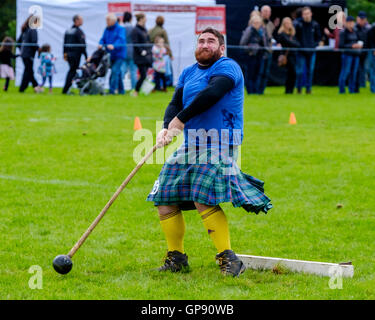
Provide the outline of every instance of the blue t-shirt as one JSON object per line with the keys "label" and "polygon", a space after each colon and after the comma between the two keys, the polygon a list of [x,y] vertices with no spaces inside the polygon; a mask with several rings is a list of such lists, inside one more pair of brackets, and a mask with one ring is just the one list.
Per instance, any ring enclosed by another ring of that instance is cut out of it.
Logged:
{"label": "blue t-shirt", "polygon": [[241,145],[243,137],[243,112],[244,90],[244,81],[242,71],[238,64],[232,59],[223,56],[210,67],[205,69],[199,67],[198,62],[184,69],[178,81],[177,88],[183,87],[183,109],[189,106],[199,92],[203,90],[207,86],[210,79],[215,76],[225,76],[233,80],[234,86],[222,99],[206,111],[194,117],[185,123],[184,134],[186,144],[190,133],[196,130],[203,129],[210,134],[216,130],[220,143],[229,143],[229,145]]}

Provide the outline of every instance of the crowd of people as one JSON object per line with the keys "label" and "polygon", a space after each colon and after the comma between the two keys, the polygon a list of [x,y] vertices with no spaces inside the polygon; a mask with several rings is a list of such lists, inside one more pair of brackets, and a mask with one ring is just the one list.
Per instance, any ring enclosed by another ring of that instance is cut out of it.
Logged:
{"label": "crowd of people", "polygon": [[[69,94],[78,69],[87,68],[81,71],[87,71],[98,66],[95,57],[100,56],[100,51],[110,54],[110,64],[111,72],[109,82],[109,94],[125,94],[124,80],[125,74],[129,71],[131,87],[131,95],[138,96],[149,69],[153,68],[155,91],[167,91],[167,85],[172,85],[172,68],[171,61],[173,57],[167,32],[163,27],[165,19],[161,16],[157,16],[155,27],[147,31],[146,26],[146,16],[143,12],[136,14],[136,25],[132,24],[132,16],[131,12],[124,12],[122,21],[113,13],[106,14],[106,27],[98,43],[98,49],[89,57],[86,50],[86,39],[85,34],[81,28],[84,22],[83,17],[77,14],[73,18],[73,25],[64,33],[63,50],[63,56],[69,67],[62,92],[64,94]],[[52,93],[55,56],[51,52],[51,47],[48,43],[38,47],[38,31],[39,17],[30,15],[22,26],[20,36],[17,40],[17,47],[21,53],[14,55],[14,40],[8,36],[3,40],[0,50],[0,76],[6,80],[3,90],[8,90],[10,80],[14,80],[14,72],[11,61],[20,56],[25,66],[19,91],[24,92],[30,83],[36,93],[42,92],[45,84],[48,79],[50,92]],[[37,55],[40,63],[38,70],[41,80],[39,84],[34,73],[34,60]],[[80,62],[83,55],[86,63],[80,68]]]}
{"label": "crowd of people", "polygon": [[[338,12],[336,27],[332,30],[326,28],[322,29],[318,22],[313,19],[313,14],[310,7],[299,8],[288,17],[284,17],[280,23],[279,17],[271,21],[272,9],[266,4],[259,10],[251,11],[248,27],[244,30],[239,44],[243,50],[242,69],[248,94],[264,94],[271,69],[275,48],[278,54],[277,65],[286,69],[285,93],[291,94],[296,90],[299,95],[304,87],[307,94],[311,94],[314,74],[317,48],[324,45],[324,40],[331,39],[334,49],[341,51],[341,71],[339,77],[339,93],[345,93],[347,85],[350,93],[358,93],[361,87],[366,87],[367,77],[370,81],[371,92],[375,93],[375,25],[369,25],[366,12],[361,11],[356,18],[347,15],[343,12]],[[148,31],[146,27],[146,15],[142,13],[135,14],[136,24],[132,23],[133,15],[129,12],[125,12],[120,20],[113,12],[106,15],[106,27],[98,43],[98,49],[109,53],[111,73],[109,83],[109,94],[125,94],[124,78],[126,73],[130,74],[131,95],[138,96],[144,82],[151,68],[155,85],[154,91],[166,91],[168,85],[173,85],[171,61],[173,57],[167,32],[163,27],[164,19],[161,15],[156,18],[155,27]],[[17,40],[18,54],[14,54],[14,40],[9,37],[4,38],[0,49],[0,77],[5,78],[4,91],[8,90],[10,80],[14,80],[13,60],[20,56],[25,66],[19,91],[23,93],[31,82],[35,92],[41,92],[47,80],[52,93],[55,57],[49,44],[38,46],[38,16],[29,16],[22,26],[20,36]],[[87,55],[85,34],[81,28],[84,22],[81,15],[74,15],[72,27],[65,32],[63,46],[64,59],[69,65],[62,93],[68,94],[80,66],[81,56],[93,67],[98,66],[91,60],[95,53],[91,56]],[[35,77],[33,65],[36,54],[40,58],[38,72],[42,80],[38,83]]]}
{"label": "crowd of people", "polygon": [[278,57],[278,66],[287,68],[287,76],[285,84],[285,93],[290,94],[296,90],[300,95],[304,86],[307,94],[311,95],[315,65],[317,48],[324,45],[324,38],[334,41],[333,47],[342,53],[341,71],[339,78],[339,93],[345,93],[347,84],[351,93],[359,93],[361,87],[366,87],[367,75],[370,83],[371,92],[375,93],[375,25],[369,25],[366,12],[360,11],[357,17],[346,16],[344,12],[339,12],[336,17],[337,21],[336,28],[332,30],[326,28],[322,30],[318,22],[313,19],[312,8],[304,7],[297,10],[289,17],[283,18],[282,22],[278,19],[271,21],[271,8],[266,4],[260,11],[256,10],[251,12],[248,27],[244,30],[239,44],[245,47],[244,53],[245,57],[242,66],[246,87],[248,94],[263,94],[269,77],[272,60],[272,53],[277,46],[281,53]]}

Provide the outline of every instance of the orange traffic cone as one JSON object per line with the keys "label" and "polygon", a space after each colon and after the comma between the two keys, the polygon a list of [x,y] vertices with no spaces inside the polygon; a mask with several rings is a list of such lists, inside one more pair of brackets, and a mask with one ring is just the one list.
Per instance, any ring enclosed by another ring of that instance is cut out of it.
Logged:
{"label": "orange traffic cone", "polygon": [[289,120],[289,124],[293,125],[297,124],[297,121],[294,113],[292,112],[291,112]]}
{"label": "orange traffic cone", "polygon": [[135,117],[134,124],[134,129],[135,131],[138,130],[142,129],[141,121],[140,121],[139,117]]}

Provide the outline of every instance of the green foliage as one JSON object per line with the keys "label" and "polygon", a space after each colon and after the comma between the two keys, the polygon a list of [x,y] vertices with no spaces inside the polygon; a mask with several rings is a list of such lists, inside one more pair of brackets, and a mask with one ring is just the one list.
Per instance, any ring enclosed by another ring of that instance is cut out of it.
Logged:
{"label": "green foliage", "polygon": [[[367,88],[358,95],[339,95],[337,88],[313,88],[313,95],[285,95],[282,88],[267,88],[265,96],[245,96],[245,126],[241,160],[243,171],[265,181],[265,190],[275,207],[267,214],[254,215],[228,204],[222,206],[228,218],[233,248],[237,253],[295,259],[330,262],[352,261],[355,269],[354,279],[343,279],[343,290],[329,289],[329,278],[289,272],[279,267],[272,272],[248,270],[238,279],[222,277],[215,262],[216,251],[196,211],[185,212],[186,228],[185,247],[192,269],[189,274],[161,274],[153,270],[160,265],[167,248],[154,205],[145,201],[161,168],[162,164],[147,164],[137,173],[75,256],[73,270],[66,276],[59,275],[52,269],[52,259],[59,254],[66,254],[94,219],[135,165],[132,151],[141,142],[133,140],[133,123],[135,115],[140,117],[143,128],[155,131],[155,121],[162,120],[164,110],[172,96],[172,91],[135,98],[128,96],[63,96],[59,87],[51,94],[33,94],[31,88],[20,95],[12,83],[10,93],[1,92],[0,125],[0,277],[1,299],[250,299],[375,299],[375,257],[372,243],[375,238],[375,173],[374,169],[375,147],[375,128],[374,97]],[[43,290],[31,290],[28,285],[31,274],[27,271],[32,264],[43,268]],[[298,124],[293,126],[288,124],[290,111],[295,113]],[[336,204],[343,204],[339,211]]]}
{"label": "green foliage", "polygon": [[15,31],[16,11],[16,0],[3,0],[1,1],[0,2],[0,41],[6,36],[10,36],[14,39],[16,35]]}
{"label": "green foliage", "polygon": [[11,20],[8,24],[7,36],[9,36],[16,40],[16,20]]}
{"label": "green foliage", "polygon": [[355,16],[359,13],[358,12],[362,10],[367,12],[369,22],[371,23],[375,22],[375,0],[347,0],[347,3],[350,15]]}

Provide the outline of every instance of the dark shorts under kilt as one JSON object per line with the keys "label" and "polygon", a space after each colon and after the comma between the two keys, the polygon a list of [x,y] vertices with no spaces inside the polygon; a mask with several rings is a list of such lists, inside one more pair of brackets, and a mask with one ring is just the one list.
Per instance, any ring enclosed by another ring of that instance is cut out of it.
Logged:
{"label": "dark shorts under kilt", "polygon": [[[188,161],[189,153],[187,147],[181,146],[165,163],[157,179],[151,192],[147,197],[147,201],[153,201],[156,206],[161,205],[178,205],[181,210],[191,210],[195,209],[194,202],[196,202],[210,206],[214,206],[226,202],[231,202],[235,208],[242,206],[246,211],[257,213],[261,211],[266,212],[272,208],[271,200],[264,193],[264,182],[242,172],[239,168],[236,162],[237,156],[237,148],[231,149],[230,158],[222,153],[211,152],[210,149],[197,154],[195,163]],[[204,161],[202,156],[206,156],[208,161]]]}

